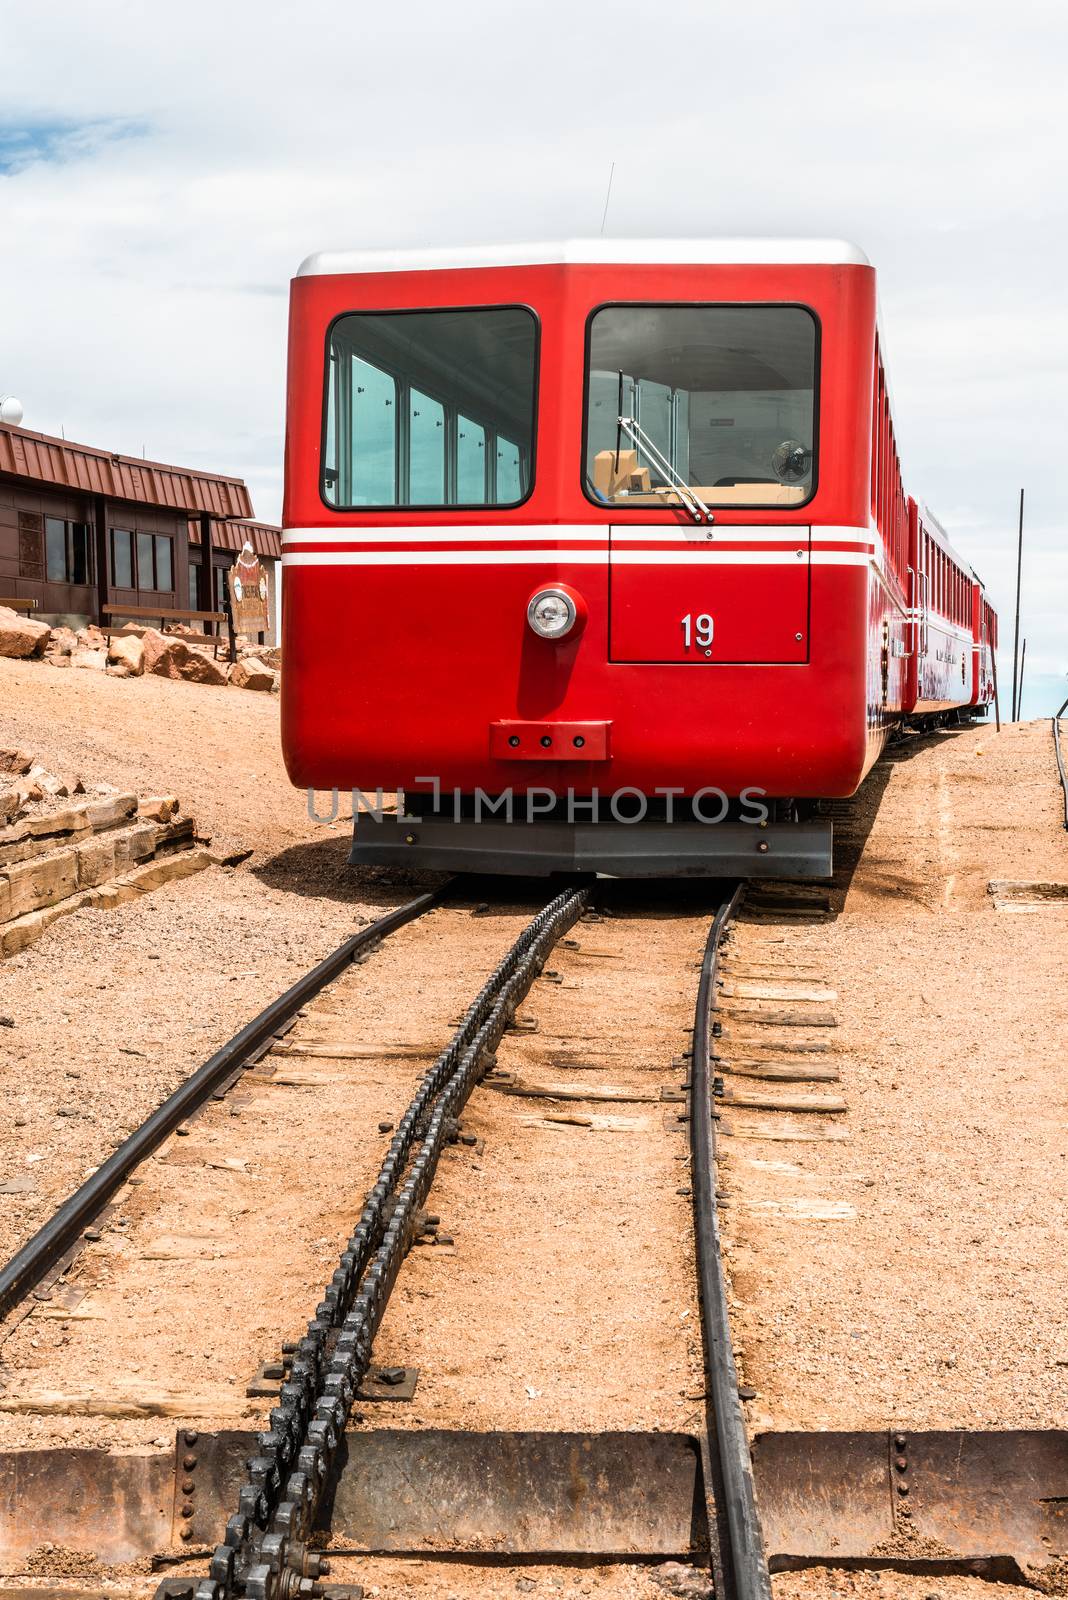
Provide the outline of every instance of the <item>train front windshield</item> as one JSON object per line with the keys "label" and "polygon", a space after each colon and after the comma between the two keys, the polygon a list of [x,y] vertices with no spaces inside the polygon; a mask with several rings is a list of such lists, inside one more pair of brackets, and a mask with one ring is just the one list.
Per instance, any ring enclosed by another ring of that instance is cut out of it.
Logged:
{"label": "train front windshield", "polygon": [[324,434],[322,495],[328,505],[337,509],[408,507],[514,506],[524,501],[531,489],[538,328],[532,312],[520,306],[383,313],[350,313],[335,320],[329,335]]}
{"label": "train front windshield", "polygon": [[818,328],[813,313],[800,306],[692,306],[620,305],[601,308],[590,320],[587,378],[586,480],[588,497],[601,504],[644,506],[679,503],[678,485],[689,486],[709,505],[799,506],[812,496],[816,473],[815,406]]}

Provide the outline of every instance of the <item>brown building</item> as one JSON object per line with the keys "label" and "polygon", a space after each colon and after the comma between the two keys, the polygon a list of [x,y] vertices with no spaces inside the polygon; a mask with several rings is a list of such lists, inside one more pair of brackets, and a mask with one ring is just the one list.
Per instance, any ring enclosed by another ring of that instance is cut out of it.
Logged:
{"label": "brown building", "polygon": [[103,607],[135,606],[185,610],[223,610],[226,573],[245,541],[251,543],[266,570],[271,593],[271,617],[275,617],[282,540],[278,529],[255,521],[249,493],[243,480],[129,457],[0,424],[0,598],[33,600],[42,619],[79,625],[107,620]]}

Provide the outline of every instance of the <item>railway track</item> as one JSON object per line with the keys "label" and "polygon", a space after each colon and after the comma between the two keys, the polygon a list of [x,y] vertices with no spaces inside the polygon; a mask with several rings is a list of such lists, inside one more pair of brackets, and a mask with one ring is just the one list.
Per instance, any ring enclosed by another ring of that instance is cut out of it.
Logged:
{"label": "railway track", "polygon": [[[406,1257],[416,1244],[435,1238],[448,1245],[426,1203],[442,1158],[468,1135],[461,1120],[471,1092],[482,1081],[503,1093],[479,1098],[507,1108],[550,1099],[647,1103],[662,1097],[640,1074],[614,1086],[549,1084],[520,1080],[497,1059],[504,1041],[522,1044],[533,1029],[519,1011],[538,979],[547,1004],[565,1016],[575,983],[545,969],[549,957],[581,918],[599,920],[586,887],[564,889],[524,923],[458,1021],[449,1043],[419,1074],[403,1113],[377,1125],[391,1140],[341,1255],[314,1302],[302,1335],[289,1341],[280,1362],[265,1361],[263,1374],[281,1373],[277,1397],[258,1433],[211,1436],[232,1441],[217,1463],[210,1509],[193,1492],[207,1440],[198,1438],[197,1418],[225,1419],[226,1410],[216,1390],[193,1406],[181,1393],[162,1412],[184,1420],[178,1443],[179,1488],[175,1522],[191,1557],[212,1518],[220,1536],[203,1577],[193,1579],[186,1564],[160,1584],[159,1595],[196,1594],[196,1600],[282,1600],[322,1594],[335,1551],[323,1554],[324,1533],[360,1447],[379,1448],[403,1456],[408,1485],[423,1439],[414,1430],[360,1435],[349,1428],[355,1410],[365,1406],[374,1348]],[[649,1549],[711,1559],[717,1593],[738,1600],[767,1600],[770,1590],[730,1332],[716,1205],[711,1023],[720,947],[742,893],[738,887],[720,903],[704,942],[689,1055],[689,1187],[674,1192],[692,1198],[704,1372],[705,1424],[699,1444],[703,1471],[689,1468],[693,1439],[661,1431],[607,1437],[602,1472],[622,1474],[620,1498],[637,1491],[636,1527],[575,1535],[577,1549],[640,1549],[656,1516],[657,1492],[640,1479],[651,1472],[683,1485],[686,1528],[654,1535]],[[305,1032],[316,995],[323,1017],[344,1016],[344,993],[367,981],[373,967],[352,975],[351,967],[390,934],[441,906],[442,896],[420,896],[351,940],[277,1001],[186,1082],[57,1213],[0,1275],[5,1310],[43,1281],[55,1283],[90,1222],[118,1191],[146,1197],[142,1217],[149,1215],[151,1179],[134,1189],[148,1156],[158,1168],[161,1148],[178,1157],[173,1137],[199,1105],[207,1123],[243,1070],[250,1084],[273,1062],[274,1082],[313,1090],[327,1119],[350,1091],[308,1070],[360,1056],[351,1039],[325,1038],[287,1045],[287,1030],[300,1018]],[[576,1126],[619,1133],[639,1119],[593,1115],[517,1119],[559,1130]],[[611,970],[619,952],[593,948],[568,940],[571,963],[584,961],[605,988],[619,981]],[[576,1435],[542,1433],[536,1450],[550,1457],[561,1441],[573,1468]],[[242,1158],[228,1155],[213,1133],[214,1170],[222,1169],[226,1186]],[[672,944],[662,939],[649,956],[649,965],[683,967]],[[523,1451],[515,1436],[480,1435],[482,1451]],[[655,1159],[657,1184],[680,1154],[642,1152],[642,1163]],[[134,1265],[120,1279],[134,1295],[146,1269]],[[304,1130],[296,1160],[314,1160],[315,1140]],[[630,982],[644,974],[640,940],[630,958]],[[574,1067],[557,1046],[542,1044],[544,1059]],[[219,1288],[208,1267],[201,1272],[206,1303]],[[325,1197],[335,1179],[325,1172],[308,1186]],[[398,1046],[405,1070],[426,1051]],[[696,1492],[704,1504],[695,1526],[686,1499]],[[433,1478],[440,1481],[443,1443],[435,1437]],[[677,1358],[679,1335],[665,1345],[665,1363]],[[136,1396],[113,1416],[137,1415]],[[599,1451],[598,1439],[584,1435],[581,1449]],[[528,1186],[542,1174],[524,1172],[515,1181]],[[525,1480],[526,1499],[546,1490]],[[493,915],[481,923],[487,950]],[[129,1449],[137,1431],[121,1435],[117,1442]],[[142,1252],[152,1263],[161,1258],[159,1247]],[[454,1430],[451,1450],[468,1448]],[[379,1456],[377,1471],[388,1476],[390,1463]],[[115,1497],[131,1499],[125,1478]],[[212,1128],[231,1134],[220,1114]],[[359,1068],[362,1079],[375,1078],[374,1067]],[[468,1449],[460,1470],[471,1471]],[[604,925],[621,930],[627,918]],[[682,988],[693,983],[674,972]],[[613,1051],[610,1033],[601,1047]],[[228,1520],[217,1514],[227,1501]]]}

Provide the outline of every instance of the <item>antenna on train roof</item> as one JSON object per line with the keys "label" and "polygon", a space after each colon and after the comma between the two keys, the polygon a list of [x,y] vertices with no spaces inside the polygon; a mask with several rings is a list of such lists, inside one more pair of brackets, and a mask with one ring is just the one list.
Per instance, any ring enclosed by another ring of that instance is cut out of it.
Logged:
{"label": "antenna on train roof", "polygon": [[605,201],[600,230],[601,236],[604,236],[610,200],[615,167],[615,161],[611,162]]}

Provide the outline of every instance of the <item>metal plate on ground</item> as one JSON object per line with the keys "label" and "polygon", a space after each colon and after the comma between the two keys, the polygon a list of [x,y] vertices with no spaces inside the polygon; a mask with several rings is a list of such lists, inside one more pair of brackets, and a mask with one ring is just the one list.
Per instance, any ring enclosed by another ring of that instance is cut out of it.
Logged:
{"label": "metal plate on ground", "polygon": [[331,1520],[333,1536],[371,1551],[490,1550],[516,1554],[585,1553],[606,1556],[681,1554],[707,1548],[698,1442],[687,1435],[626,1432],[595,1434],[376,1430],[346,1435],[347,1456],[333,1501]]}
{"label": "metal plate on ground", "polygon": [[1008,1558],[1024,1572],[1068,1555],[1068,1435],[1061,1430],[970,1431],[761,1434],[753,1442],[754,1472],[767,1549],[780,1566],[819,1557],[853,1561],[868,1559],[968,1561]]}
{"label": "metal plate on ground", "polygon": [[170,1453],[114,1455],[99,1449],[16,1450],[0,1454],[0,1553],[5,1563],[28,1555],[47,1543],[64,1549],[93,1552],[104,1563],[130,1562],[171,1543],[175,1461]]}

